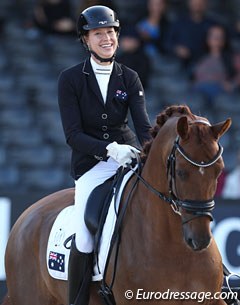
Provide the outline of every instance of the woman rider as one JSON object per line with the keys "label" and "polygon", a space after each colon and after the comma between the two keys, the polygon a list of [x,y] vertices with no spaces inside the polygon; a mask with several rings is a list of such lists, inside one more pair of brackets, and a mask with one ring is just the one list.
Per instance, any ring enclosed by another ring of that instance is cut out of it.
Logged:
{"label": "woman rider", "polygon": [[[66,140],[72,151],[71,168],[71,174],[75,181],[75,211],[76,235],[72,242],[70,254],[68,274],[69,284],[69,305],[87,305],[89,301],[89,288],[91,280],[93,263],[93,239],[84,222],[84,213],[87,200],[89,195],[93,189],[115,174],[118,168],[127,166],[139,151],[138,143],[142,144],[151,138],[149,131],[151,127],[146,109],[144,92],[141,82],[137,73],[114,60],[118,44],[120,25],[115,12],[106,6],[93,6],[84,10],[80,15],[77,22],[77,30],[79,38],[89,52],[89,57],[81,63],[67,69],[60,74],[58,88],[60,113]],[[129,128],[127,117],[129,109],[136,134]]]}

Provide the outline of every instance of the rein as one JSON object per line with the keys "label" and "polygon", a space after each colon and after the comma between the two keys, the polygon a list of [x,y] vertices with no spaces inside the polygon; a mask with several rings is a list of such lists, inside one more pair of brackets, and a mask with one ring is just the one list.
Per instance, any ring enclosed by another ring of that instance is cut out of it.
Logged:
{"label": "rein", "polygon": [[[117,214],[117,218],[116,222],[115,227],[111,241],[105,268],[102,281],[98,293],[102,298],[104,302],[104,304],[109,305],[116,305],[116,303],[112,289],[115,281],[117,266],[119,250],[119,248],[121,240],[121,235],[122,223],[128,206],[131,198],[136,187],[138,183],[138,177],[134,182],[129,191],[120,211]],[[109,286],[106,282],[107,272],[110,261],[111,256],[114,249],[114,247],[116,247],[114,260],[114,264],[111,282]],[[138,175],[137,170],[140,171],[141,169],[141,163],[135,171],[133,168],[129,167],[134,173]],[[120,174],[124,175],[124,171],[122,167],[122,173]],[[117,196],[115,192],[115,201]],[[140,157],[137,154],[138,158]]]}

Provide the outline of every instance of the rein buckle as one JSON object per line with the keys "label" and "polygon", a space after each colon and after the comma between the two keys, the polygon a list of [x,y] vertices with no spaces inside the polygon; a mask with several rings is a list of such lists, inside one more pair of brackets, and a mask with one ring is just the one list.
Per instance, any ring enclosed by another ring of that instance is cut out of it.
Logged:
{"label": "rein buckle", "polygon": [[181,212],[180,211],[179,207],[174,200],[172,200],[171,207],[174,212],[180,216],[182,216]]}

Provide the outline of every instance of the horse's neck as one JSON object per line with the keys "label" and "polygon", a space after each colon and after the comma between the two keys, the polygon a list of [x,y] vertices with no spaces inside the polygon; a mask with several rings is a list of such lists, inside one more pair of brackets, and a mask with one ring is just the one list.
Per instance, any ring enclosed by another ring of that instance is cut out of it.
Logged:
{"label": "horse's neck", "polygon": [[[181,233],[181,226],[180,217],[174,213],[169,204],[162,200],[147,187],[143,182],[139,181],[136,193],[131,203],[132,209],[131,208],[132,215],[130,216],[131,220],[131,232],[134,226],[134,235],[143,237],[137,242],[143,243],[146,240],[148,249],[152,247],[158,251],[157,248],[162,246],[166,242],[176,244],[180,239],[182,242]],[[168,187],[165,170],[152,170],[153,166],[152,162],[147,162],[144,167],[142,172],[142,176],[146,182],[157,190],[163,192],[167,197],[168,193]],[[160,165],[155,164],[155,168]],[[157,235],[159,240],[155,240]],[[155,239],[152,239],[154,235]]]}

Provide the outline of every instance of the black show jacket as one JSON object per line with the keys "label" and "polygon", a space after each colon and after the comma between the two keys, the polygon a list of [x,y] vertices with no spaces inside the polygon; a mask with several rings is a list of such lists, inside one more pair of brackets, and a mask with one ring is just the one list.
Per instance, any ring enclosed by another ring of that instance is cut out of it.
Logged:
{"label": "black show jacket", "polygon": [[67,143],[72,148],[71,174],[74,179],[78,178],[101,160],[107,161],[107,153],[106,146],[115,140],[118,144],[127,144],[137,146],[136,138],[134,132],[127,126],[127,116],[129,108],[137,137],[141,145],[146,141],[150,139],[149,129],[151,128],[148,116],[146,110],[144,92],[139,78],[136,72],[114,61],[112,73],[110,77],[108,88],[106,103],[104,103],[97,80],[91,66],[89,57],[83,62],[65,70],[60,74],[58,82],[58,96],[61,118]]}

